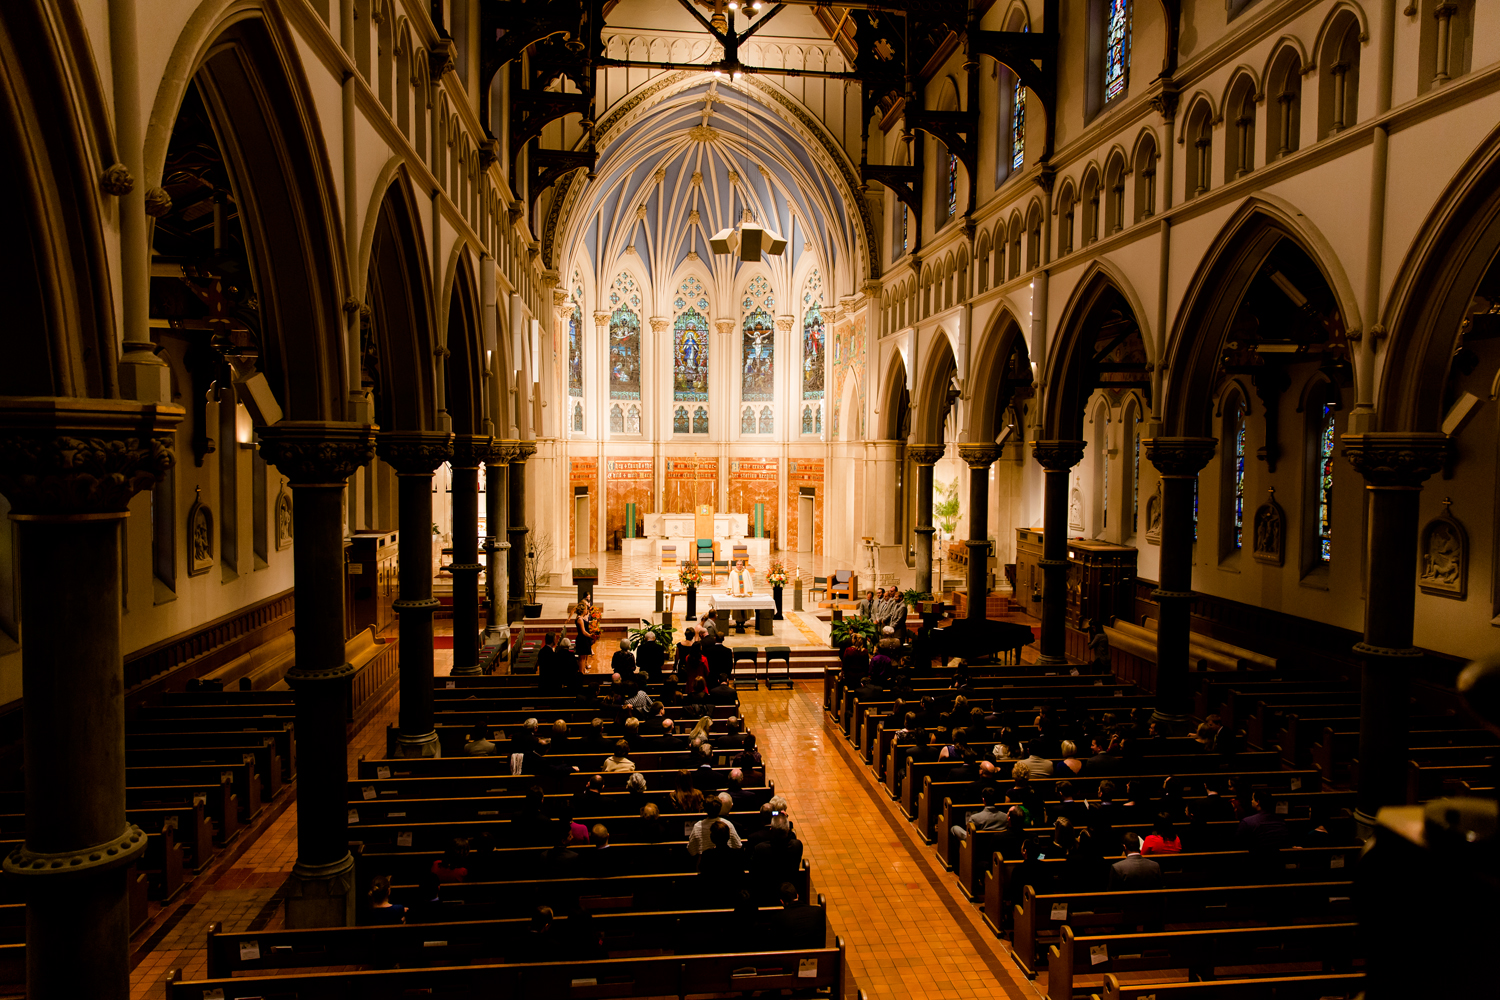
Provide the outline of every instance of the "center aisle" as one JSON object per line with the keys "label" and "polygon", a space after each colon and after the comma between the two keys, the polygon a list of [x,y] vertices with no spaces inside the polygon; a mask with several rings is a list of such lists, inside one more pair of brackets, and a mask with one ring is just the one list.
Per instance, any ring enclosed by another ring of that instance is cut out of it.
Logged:
{"label": "center aisle", "polygon": [[981,920],[977,908],[959,896],[956,882],[877,787],[872,775],[823,711],[821,682],[800,681],[792,691],[741,691],[742,712],[766,759],[769,775],[785,798],[812,869],[813,892],[825,895],[830,926],[846,943],[850,983],[874,998],[893,997],[933,1000],[962,997],[1032,1000],[1042,994],[1023,976]]}

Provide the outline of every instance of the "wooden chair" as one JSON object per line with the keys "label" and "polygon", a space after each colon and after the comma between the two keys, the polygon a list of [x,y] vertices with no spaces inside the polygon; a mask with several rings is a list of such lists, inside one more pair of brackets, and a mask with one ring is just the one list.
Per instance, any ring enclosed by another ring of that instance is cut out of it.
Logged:
{"label": "wooden chair", "polygon": [[829,582],[828,596],[830,600],[842,598],[846,600],[854,600],[854,594],[853,571],[835,571]]}
{"label": "wooden chair", "polygon": [[734,544],[732,548],[731,562],[744,561],[747,566],[749,562],[748,551],[748,546],[744,544]]}
{"label": "wooden chair", "polygon": [[816,603],[817,594],[823,594],[826,598],[828,591],[828,578],[821,576],[814,576],[813,580],[813,584],[808,591],[808,596],[809,600]]}

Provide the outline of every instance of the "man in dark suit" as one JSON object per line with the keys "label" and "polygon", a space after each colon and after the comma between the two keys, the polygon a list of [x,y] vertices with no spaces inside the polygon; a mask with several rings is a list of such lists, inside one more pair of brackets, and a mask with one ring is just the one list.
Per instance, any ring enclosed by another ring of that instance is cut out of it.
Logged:
{"label": "man in dark suit", "polygon": [[572,832],[570,822],[558,822],[555,846],[546,852],[543,858],[543,868],[548,878],[566,878],[575,877],[580,874],[580,855],[568,847]]}
{"label": "man in dark suit", "polygon": [[1277,813],[1274,799],[1268,792],[1256,789],[1251,796],[1251,804],[1255,811],[1242,819],[1236,832],[1236,846],[1249,851],[1260,860],[1277,853],[1281,848],[1290,846],[1291,841],[1288,829]]}
{"label": "man in dark suit", "polygon": [[785,881],[780,887],[779,894],[783,909],[768,919],[768,947],[780,950],[787,950],[824,947],[826,940],[826,913],[822,906],[803,904],[793,884]]}
{"label": "man in dark suit", "polygon": [[618,649],[613,655],[611,661],[611,671],[620,675],[622,682],[632,677],[637,668],[636,658],[630,651],[628,639],[620,639]]}
{"label": "man in dark suit", "polygon": [[1050,818],[1055,821],[1058,817],[1067,817],[1076,829],[1088,825],[1088,806],[1086,801],[1075,800],[1073,783],[1066,779],[1056,782],[1055,791],[1061,801],[1057,805],[1049,808]]}
{"label": "man in dark suit", "polygon": [[[995,787],[984,788],[982,794],[983,808],[969,815],[967,823],[974,826],[976,831],[1003,831],[1007,828],[1009,821],[1008,809],[998,803],[998,791]],[[957,824],[951,827],[951,835],[958,840],[967,840],[968,832],[965,824]]]}
{"label": "man in dark suit", "polygon": [[647,638],[637,647],[635,656],[637,669],[648,675],[653,682],[659,682],[662,674],[662,669],[665,659],[665,652],[660,644],[651,638]]}
{"label": "man in dark suit", "polygon": [[731,649],[726,645],[722,636],[716,636],[705,646],[704,655],[708,661],[710,678],[716,681],[721,677],[727,680],[723,683],[715,683],[710,688],[710,694],[715,704],[733,703],[737,701],[732,683],[727,682],[733,671],[733,659]]}
{"label": "man in dark suit", "polygon": [[1125,890],[1154,889],[1161,886],[1161,869],[1158,863],[1141,855],[1140,837],[1133,831],[1128,831],[1124,837],[1125,858],[1111,866],[1108,887],[1109,891]]}
{"label": "man in dark suit", "polygon": [[585,867],[592,878],[607,878],[623,874],[623,864],[619,858],[623,857],[611,847],[609,831],[603,823],[593,824],[590,834],[590,840],[594,850],[588,855]]}
{"label": "man in dark suit", "polygon": [[759,801],[757,796],[743,789],[743,770],[734,767],[729,773],[727,786],[724,791],[731,796],[733,811],[749,812],[759,808]]}
{"label": "man in dark suit", "polygon": [[1092,756],[1085,761],[1084,773],[1091,776],[1120,774],[1121,758],[1115,751],[1114,742],[1110,737],[1095,735],[1092,740]]}
{"label": "man in dark suit", "polygon": [[731,717],[726,724],[726,734],[717,737],[712,741],[712,745],[715,750],[721,752],[743,750],[745,744],[742,720],[738,717]]}
{"label": "man in dark suit", "polygon": [[661,722],[661,735],[651,745],[649,749],[657,751],[666,751],[681,750],[686,748],[686,741],[675,734],[675,723],[670,719],[663,718]]}

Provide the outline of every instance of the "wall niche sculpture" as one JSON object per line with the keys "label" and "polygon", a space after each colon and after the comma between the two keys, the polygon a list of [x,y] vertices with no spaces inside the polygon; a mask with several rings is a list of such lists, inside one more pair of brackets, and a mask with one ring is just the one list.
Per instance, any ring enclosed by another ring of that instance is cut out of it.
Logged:
{"label": "wall niche sculpture", "polygon": [[287,549],[291,546],[293,539],[292,499],[284,480],[275,502],[275,546],[278,551]]}
{"label": "wall niche sculpture", "polygon": [[1443,513],[1435,517],[1424,526],[1420,535],[1418,571],[1420,588],[1424,593],[1464,600],[1466,596],[1468,561],[1468,541],[1465,527],[1451,513],[1452,498],[1444,498]]}
{"label": "wall niche sculpture", "polygon": [[189,510],[187,522],[188,542],[188,576],[197,576],[206,572],[213,566],[213,517],[211,512],[201,501],[201,489],[195,491],[195,500]]}
{"label": "wall niche sculpture", "polygon": [[1252,554],[1256,561],[1277,567],[1284,565],[1285,549],[1285,512],[1274,496],[1274,487],[1269,489],[1268,499],[1256,509],[1253,521]]}
{"label": "wall niche sculpture", "polygon": [[1145,535],[1148,543],[1160,545],[1161,535],[1162,511],[1162,491],[1161,480],[1157,479],[1154,494],[1147,500],[1145,507],[1146,528]]}

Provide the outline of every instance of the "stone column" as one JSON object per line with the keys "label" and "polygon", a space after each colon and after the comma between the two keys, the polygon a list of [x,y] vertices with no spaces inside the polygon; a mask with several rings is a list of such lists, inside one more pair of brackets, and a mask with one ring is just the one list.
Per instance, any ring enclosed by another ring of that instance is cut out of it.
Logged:
{"label": "stone column", "polygon": [[512,447],[508,475],[508,525],[507,530],[512,557],[509,566],[509,602],[513,609],[510,615],[512,621],[521,618],[520,604],[525,600],[525,580],[528,526],[525,499],[525,473],[527,460],[536,453],[535,441],[506,442]]}
{"label": "stone column", "polygon": [[1034,457],[1044,470],[1043,531],[1043,558],[1037,561],[1043,572],[1041,627],[1038,663],[1048,665],[1067,664],[1066,645],[1067,546],[1069,480],[1071,469],[1082,460],[1086,443],[1078,440],[1039,440],[1034,443]]}
{"label": "stone column", "polygon": [[486,642],[500,641],[507,633],[507,626],[511,620],[507,614],[507,569],[506,562],[510,547],[504,533],[508,484],[508,464],[513,448],[500,439],[494,439],[486,457],[486,532],[485,541],[486,625],[484,636]]}
{"label": "stone column", "polygon": [[934,465],[945,453],[942,445],[908,446],[907,455],[916,464],[917,478],[916,484],[915,541],[916,580],[914,589],[929,593],[935,593],[932,573],[933,557],[933,537],[936,530],[932,522]]}
{"label": "stone column", "polygon": [[1161,475],[1162,506],[1158,588],[1154,593],[1159,606],[1154,721],[1169,735],[1181,734],[1188,722],[1192,698],[1188,676],[1191,590],[1195,523],[1193,507],[1197,475],[1214,454],[1217,439],[1195,437],[1158,437],[1144,441],[1146,456]]}
{"label": "stone column", "polygon": [[155,485],[174,463],[173,431],[185,414],[177,405],[106,399],[0,397],[0,491],[10,501],[19,573],[25,781],[25,843],[4,859],[5,877],[26,894],[26,995],[45,999],[83,997],[129,998],[129,910],[126,869],[145,852],[147,839],[140,829],[127,821],[125,809],[123,675],[119,635],[121,612],[121,530],[132,496]]}
{"label": "stone column", "polygon": [[453,580],[453,662],[451,672],[452,676],[471,676],[479,674],[478,577],[483,568],[478,562],[478,465],[487,459],[492,439],[486,436],[472,435],[456,435],[453,440],[452,475],[452,512],[453,558],[450,570]]}
{"label": "stone column", "polygon": [[285,676],[294,691],[298,758],[298,852],[286,898],[286,925],[291,928],[352,925],[357,899],[353,860],[348,850],[346,716],[352,667],[345,658],[343,497],[347,478],[374,455],[375,429],[368,425],[338,422],[284,420],[261,431],[261,455],[287,479],[293,490],[295,665]]}
{"label": "stone column", "polygon": [[1405,767],[1409,737],[1408,706],[1411,670],[1420,664],[1421,651],[1412,646],[1416,578],[1420,489],[1425,479],[1442,468],[1448,449],[1448,437],[1442,433],[1377,432],[1342,436],[1342,453],[1365,479],[1369,495],[1364,638],[1354,649],[1363,657],[1358,784],[1355,819],[1362,832],[1368,833],[1381,806],[1405,803]]}
{"label": "stone column", "polygon": [[[959,455],[970,469],[969,510],[968,568],[967,579],[969,605],[967,618],[980,622],[986,618],[987,594],[988,506],[988,480],[990,467],[999,455],[998,445],[991,443],[964,443],[959,445]],[[931,491],[929,482],[928,498],[929,504]]]}
{"label": "stone column", "polygon": [[397,747],[402,757],[441,756],[433,721],[433,615],[439,603],[432,595],[432,478],[435,471],[450,455],[452,435],[443,432],[380,432],[377,443],[378,455],[396,471],[398,481],[399,541],[399,599],[392,606],[399,616],[400,694]]}

